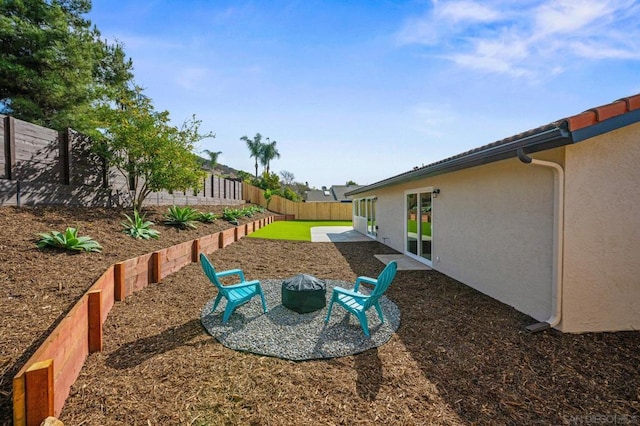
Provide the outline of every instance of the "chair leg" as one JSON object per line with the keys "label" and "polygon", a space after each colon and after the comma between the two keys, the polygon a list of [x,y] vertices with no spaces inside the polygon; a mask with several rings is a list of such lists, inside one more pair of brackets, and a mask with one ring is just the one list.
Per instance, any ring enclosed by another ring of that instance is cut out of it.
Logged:
{"label": "chair leg", "polygon": [[261,288],[259,287],[258,286],[259,296],[260,294],[263,310],[264,313],[267,313],[267,307],[264,295]]}
{"label": "chair leg", "polygon": [[236,304],[231,304],[233,303],[228,302],[224,313],[222,322],[223,324],[227,322],[230,316],[233,312],[236,307]]}
{"label": "chair leg", "polygon": [[216,309],[222,297],[222,294],[220,293],[219,292],[215,300],[213,307],[211,311],[212,313],[215,312]]}
{"label": "chair leg", "polygon": [[379,317],[381,323],[384,323],[384,319],[383,315],[382,310],[378,302],[377,301],[374,305]]}
{"label": "chair leg", "polygon": [[355,315],[358,317],[358,318],[364,333],[367,337],[370,337],[370,331],[369,333],[368,323],[366,315],[366,312],[361,312]]}
{"label": "chair leg", "polygon": [[[335,296],[331,296],[333,297],[332,298],[330,302],[327,315],[325,319],[325,323],[328,323],[329,321],[332,310],[333,305],[335,300]],[[335,293],[333,294],[335,295]]]}

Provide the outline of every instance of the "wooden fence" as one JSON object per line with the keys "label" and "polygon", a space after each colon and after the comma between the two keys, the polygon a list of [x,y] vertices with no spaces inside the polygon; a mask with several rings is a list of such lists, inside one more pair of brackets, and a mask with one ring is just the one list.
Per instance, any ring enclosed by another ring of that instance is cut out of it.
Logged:
{"label": "wooden fence", "polygon": [[88,355],[103,349],[103,325],[115,302],[124,300],[128,296],[198,260],[199,253],[209,253],[225,247],[246,235],[282,217],[270,216],[250,223],[233,228],[111,265],[82,297],[25,364],[13,379],[13,421],[15,426],[38,425],[48,416],[59,416],[72,387],[80,372]]}
{"label": "wooden fence", "polygon": [[[273,196],[269,204],[268,210],[282,214],[294,216],[298,220],[352,220],[352,203],[330,202],[295,202],[279,196]],[[243,193],[246,201],[266,207],[267,203],[262,190],[245,182],[243,185]]]}
{"label": "wooden fence", "polygon": [[[0,114],[0,140],[4,145],[4,149],[0,149],[0,205],[16,205],[55,204],[97,206],[129,205],[131,199],[128,179],[93,151],[91,139],[70,129],[60,132]],[[197,193],[193,191],[168,193],[164,191],[150,194],[144,202],[148,205],[180,205],[205,204],[232,205],[244,203],[241,182],[208,174],[203,183],[203,189]]]}

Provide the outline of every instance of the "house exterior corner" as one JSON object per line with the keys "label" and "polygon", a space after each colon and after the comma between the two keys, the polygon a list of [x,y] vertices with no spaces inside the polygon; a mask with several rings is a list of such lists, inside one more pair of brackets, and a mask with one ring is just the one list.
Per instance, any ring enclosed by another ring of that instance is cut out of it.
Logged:
{"label": "house exterior corner", "polygon": [[563,318],[561,331],[570,332],[640,330],[640,223],[640,122],[576,144],[566,147],[566,183]]}

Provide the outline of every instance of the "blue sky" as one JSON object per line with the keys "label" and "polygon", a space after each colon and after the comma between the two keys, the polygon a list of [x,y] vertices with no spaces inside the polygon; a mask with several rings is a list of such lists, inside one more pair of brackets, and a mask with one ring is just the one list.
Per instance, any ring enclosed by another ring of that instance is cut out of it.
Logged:
{"label": "blue sky", "polygon": [[203,130],[215,132],[216,138],[201,142],[199,150],[223,151],[218,162],[253,173],[254,162],[240,137],[260,134],[276,141],[281,157],[270,165],[273,172],[290,171],[297,180],[319,188],[353,180],[359,184],[369,184],[409,170],[636,93],[640,93],[640,1],[619,0],[417,1],[278,1],[242,1],[95,0],[89,17],[107,39],[121,41],[134,64],[135,80],[154,101],[157,110],[168,110],[177,125],[194,114],[203,121]]}

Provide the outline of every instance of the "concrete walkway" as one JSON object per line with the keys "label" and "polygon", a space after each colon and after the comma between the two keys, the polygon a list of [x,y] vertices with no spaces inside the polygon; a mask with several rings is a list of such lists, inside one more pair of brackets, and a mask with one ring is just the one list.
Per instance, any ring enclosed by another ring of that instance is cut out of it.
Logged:
{"label": "concrete walkway", "polygon": [[373,256],[386,265],[393,260],[397,261],[398,271],[417,270],[431,270],[432,268],[414,259],[402,254],[378,254]]}
{"label": "concrete walkway", "polygon": [[349,226],[321,226],[319,227],[311,227],[311,242],[357,242],[376,241],[371,238],[354,230]]}
{"label": "concrete walkway", "polygon": [[[311,227],[311,238],[312,242],[360,242],[375,241],[375,240],[359,232],[355,231],[352,227],[346,226],[324,226],[320,227]],[[402,254],[380,254],[374,256],[379,260],[386,265],[393,260],[397,261],[398,270],[431,270],[430,267],[407,256]]]}

